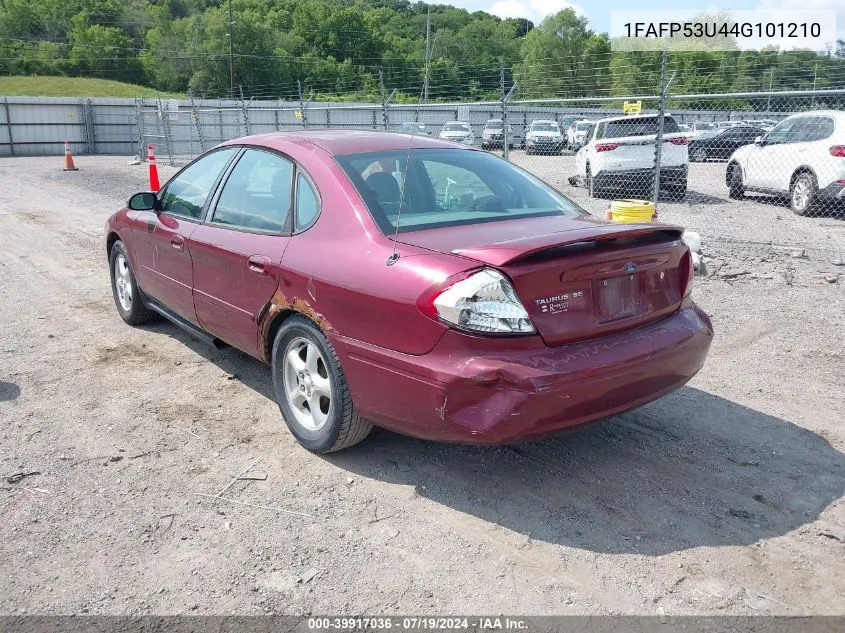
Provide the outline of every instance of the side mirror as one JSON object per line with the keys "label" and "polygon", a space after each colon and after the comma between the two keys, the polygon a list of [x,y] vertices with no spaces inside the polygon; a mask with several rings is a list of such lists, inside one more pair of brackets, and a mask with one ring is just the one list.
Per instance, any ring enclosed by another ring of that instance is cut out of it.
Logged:
{"label": "side mirror", "polygon": [[764,137],[762,136],[757,136],[754,141],[755,145],[762,146]]}
{"label": "side mirror", "polygon": [[129,200],[127,205],[129,209],[141,211],[156,211],[157,197],[155,193],[149,192],[141,192],[133,195]]}

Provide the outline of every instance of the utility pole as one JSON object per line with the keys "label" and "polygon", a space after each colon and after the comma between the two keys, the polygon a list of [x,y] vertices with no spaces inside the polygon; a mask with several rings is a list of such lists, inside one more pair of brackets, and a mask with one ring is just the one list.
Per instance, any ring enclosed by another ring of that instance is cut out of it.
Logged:
{"label": "utility pole", "polygon": [[432,47],[430,42],[431,28],[431,11],[429,7],[428,11],[426,27],[425,62],[424,92],[423,101],[424,103],[428,103],[429,93],[429,78],[430,74],[431,52]]}
{"label": "utility pole", "polygon": [[230,97],[234,97],[235,93],[234,89],[235,81],[233,47],[233,27],[234,23],[232,17],[232,0],[228,0],[228,30],[229,60],[230,88]]}

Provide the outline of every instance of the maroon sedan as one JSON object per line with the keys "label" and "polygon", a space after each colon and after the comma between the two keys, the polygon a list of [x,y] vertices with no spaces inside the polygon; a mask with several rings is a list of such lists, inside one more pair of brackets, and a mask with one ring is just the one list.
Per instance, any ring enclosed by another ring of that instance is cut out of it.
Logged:
{"label": "maroon sedan", "polygon": [[439,140],[391,133],[347,131],[306,131],[248,137],[224,143],[186,166],[157,193],[140,193],[107,221],[106,238],[115,303],[122,318],[133,326],[160,314],[216,346],[233,346],[271,365],[276,398],[286,424],[304,447],[320,453],[342,449],[363,440],[374,424],[413,436],[443,441],[494,444],[539,437],[632,409],[680,387],[701,369],[713,337],[710,320],[691,300],[692,263],[678,227],[658,224],[616,224],[593,218],[549,186],[511,164],[485,152]]}

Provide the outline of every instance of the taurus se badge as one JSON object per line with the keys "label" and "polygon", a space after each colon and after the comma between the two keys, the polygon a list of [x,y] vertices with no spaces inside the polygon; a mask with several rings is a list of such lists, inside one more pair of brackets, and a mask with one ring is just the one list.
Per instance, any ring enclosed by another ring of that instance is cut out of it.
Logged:
{"label": "taurus se badge", "polygon": [[636,272],[637,270],[637,266],[635,263],[631,262],[632,263],[627,263],[624,267],[624,272],[628,274],[632,274]]}

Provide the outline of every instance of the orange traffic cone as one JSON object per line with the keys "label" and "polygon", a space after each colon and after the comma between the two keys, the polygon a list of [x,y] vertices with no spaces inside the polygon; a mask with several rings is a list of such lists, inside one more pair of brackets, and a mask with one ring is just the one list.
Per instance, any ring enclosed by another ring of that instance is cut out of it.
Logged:
{"label": "orange traffic cone", "polygon": [[153,153],[154,149],[153,144],[148,146],[149,174],[150,189],[152,192],[156,192],[160,189],[160,185],[155,157]]}
{"label": "orange traffic cone", "polygon": [[76,171],[79,170],[75,167],[72,154],[70,148],[68,140],[65,140],[64,144],[65,146],[65,164],[64,171]]}

